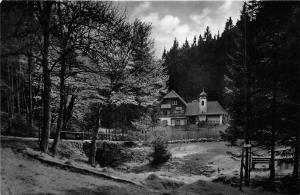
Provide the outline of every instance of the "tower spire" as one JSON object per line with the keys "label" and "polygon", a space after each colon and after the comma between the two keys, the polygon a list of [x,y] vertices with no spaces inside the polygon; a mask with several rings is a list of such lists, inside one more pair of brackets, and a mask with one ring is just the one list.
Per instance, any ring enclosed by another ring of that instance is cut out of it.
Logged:
{"label": "tower spire", "polygon": [[204,91],[204,87],[201,93],[200,92],[200,97],[205,96],[207,96],[206,92]]}
{"label": "tower spire", "polygon": [[202,92],[200,93],[199,104],[199,109],[200,113],[207,113],[207,95],[203,88]]}

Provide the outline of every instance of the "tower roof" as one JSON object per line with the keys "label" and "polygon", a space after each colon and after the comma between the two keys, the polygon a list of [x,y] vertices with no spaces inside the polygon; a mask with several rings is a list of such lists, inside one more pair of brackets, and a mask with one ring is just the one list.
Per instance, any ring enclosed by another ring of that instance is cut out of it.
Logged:
{"label": "tower roof", "polygon": [[207,96],[207,94],[204,90],[204,88],[200,94],[200,97],[205,96]]}

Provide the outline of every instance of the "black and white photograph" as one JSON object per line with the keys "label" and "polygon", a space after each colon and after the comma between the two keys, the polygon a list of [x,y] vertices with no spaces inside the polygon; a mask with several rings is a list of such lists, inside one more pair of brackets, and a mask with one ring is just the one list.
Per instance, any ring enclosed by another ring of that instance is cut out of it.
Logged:
{"label": "black and white photograph", "polygon": [[0,166],[1,170],[0,195],[212,195],[300,195],[300,0],[293,1],[189,0],[111,0],[0,0],[0,56],[0,99],[0,126],[1,130],[0,149]]}

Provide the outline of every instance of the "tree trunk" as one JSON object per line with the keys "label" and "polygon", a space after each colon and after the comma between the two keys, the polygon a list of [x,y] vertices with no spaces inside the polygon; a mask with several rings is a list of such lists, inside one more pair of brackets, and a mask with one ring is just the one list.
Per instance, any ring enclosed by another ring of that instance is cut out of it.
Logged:
{"label": "tree trunk", "polygon": [[[300,165],[299,167],[300,161],[300,129],[300,125],[297,121],[296,123],[297,127],[296,128],[296,138],[295,143],[294,158],[293,175],[294,180],[297,187],[298,193],[300,190]],[[298,121],[300,121],[300,110],[298,107]],[[300,72],[300,69],[299,70]]]}
{"label": "tree trunk", "polygon": [[7,95],[9,96],[6,97],[7,101],[7,106],[8,120],[8,124],[7,131],[10,132],[11,130],[11,124],[12,126],[11,121],[11,114],[10,103],[11,105],[10,100],[10,93],[9,91]]}
{"label": "tree trunk", "polygon": [[65,88],[65,80],[66,64],[64,58],[61,63],[60,78],[60,101],[58,117],[57,123],[56,132],[52,149],[54,154],[58,153],[57,152],[57,146],[59,142],[60,138],[61,131],[63,123],[63,115],[65,103],[65,95],[66,97]]}
{"label": "tree trunk", "polygon": [[17,96],[17,112],[20,113],[21,113],[21,102],[20,104],[21,98],[20,99],[21,95],[20,96],[21,91],[20,89],[21,89],[20,83],[21,67],[19,63],[19,70],[16,76],[17,76],[16,80]]}
{"label": "tree trunk", "polygon": [[[248,67],[247,67],[246,89],[245,93],[246,97],[245,96],[246,104],[246,111],[245,128],[244,137],[244,141],[247,146],[245,149],[245,165],[244,163],[245,170],[244,181],[246,186],[249,186],[250,182],[249,163],[249,146],[248,148],[249,140],[249,136],[250,118],[250,106],[251,108],[250,99],[250,80],[249,82],[250,77]],[[246,65],[246,62],[245,63]]]}
{"label": "tree trunk", "polygon": [[13,104],[14,99],[13,96],[13,77],[11,67],[9,67],[10,71],[8,72],[11,72],[7,75],[9,75],[10,83],[11,86],[9,91],[8,98],[8,106],[9,104],[8,109],[8,132],[11,132],[12,128],[12,121],[14,109]]}
{"label": "tree trunk", "polygon": [[33,124],[33,112],[32,95],[32,72],[31,74],[32,70],[32,57],[30,53],[28,56],[28,80],[29,86],[28,84],[29,92],[29,102],[28,109],[29,107],[28,112],[28,123],[32,128]]}
{"label": "tree trunk", "polygon": [[70,101],[69,105],[65,107],[67,108],[64,109],[63,120],[63,122],[62,131],[66,131],[68,123],[72,116],[73,106],[74,108],[76,97],[77,99],[77,95],[73,94]]}
{"label": "tree trunk", "polygon": [[[296,142],[296,146],[298,151],[297,152],[298,156],[296,157],[298,157],[297,164],[297,170],[295,171],[298,171],[297,178],[297,189],[299,193],[300,189],[300,165],[299,167],[300,161],[300,127],[296,128],[298,129],[298,141]],[[297,121],[300,121],[300,109],[298,106],[298,116],[299,120]],[[298,78],[300,78],[300,70],[298,67]]]}
{"label": "tree trunk", "polygon": [[295,144],[294,157],[294,163],[293,172],[293,176],[295,180],[296,182],[299,176],[299,158],[300,146],[300,142],[299,140],[300,136],[300,132],[298,128],[297,127],[296,138]]}
{"label": "tree trunk", "polygon": [[95,121],[96,125],[95,123],[95,128],[93,130],[92,134],[92,138],[91,142],[89,158],[89,162],[92,166],[96,166],[96,154],[97,148],[96,144],[98,131],[101,122],[100,117],[102,106],[100,105],[98,105],[98,110]]}
{"label": "tree trunk", "polygon": [[15,105],[14,102],[15,104],[15,99],[14,90],[15,92],[14,87],[14,71],[12,71],[11,76],[11,117],[13,117],[15,110]]}
{"label": "tree trunk", "polygon": [[[247,185],[248,187],[250,183],[249,178],[250,178],[249,171],[249,150],[248,146],[245,149],[245,165],[244,163],[245,171],[245,175],[244,179],[246,187]],[[249,115],[247,112],[246,116],[247,115],[246,123],[245,134],[245,143],[247,146],[249,143],[249,133],[248,135],[249,129]],[[248,108],[247,111],[248,112],[249,112]]]}
{"label": "tree trunk", "polygon": [[[293,177],[294,177],[298,192],[300,192],[300,165],[299,167],[300,161],[300,123],[298,122],[296,122],[297,125],[296,130],[297,128],[296,135],[295,147],[294,160]],[[298,121],[300,121],[300,109],[298,106],[298,117]],[[300,68],[298,68],[298,80],[299,82],[300,74]],[[297,103],[299,103],[299,95],[297,99],[298,100]]]}
{"label": "tree trunk", "polygon": [[[247,64],[247,39],[246,22],[246,18],[244,15],[244,29],[245,27],[244,34],[244,65],[246,69],[246,89],[245,94],[246,112],[245,131],[244,138],[245,144],[248,145],[249,143],[249,134],[250,120],[249,122],[250,114],[250,72],[249,68]],[[249,172],[249,150],[247,145],[245,153],[245,179],[244,177],[245,185],[248,186],[249,186],[250,181],[249,180],[250,177]]]}
{"label": "tree trunk", "polygon": [[48,66],[49,45],[50,33],[50,26],[49,28],[50,23],[51,11],[53,2],[47,1],[45,2],[39,2],[38,4],[40,7],[39,11],[40,17],[40,21],[39,21],[42,27],[43,35],[42,57],[43,79],[44,86],[43,95],[43,127],[41,135],[40,149],[44,152],[48,152],[48,148],[50,135],[51,109],[50,107],[51,101],[51,85],[50,70]]}
{"label": "tree trunk", "polygon": [[271,153],[270,171],[270,180],[272,185],[274,184],[275,178],[275,145],[276,135],[275,135],[277,127],[277,110],[276,93],[276,89],[273,90],[272,107],[272,121],[271,138],[271,149],[270,147]]}
{"label": "tree trunk", "polygon": [[[300,165],[299,167],[300,161],[300,139],[299,141],[300,137],[300,130],[298,127],[298,142],[296,142],[297,146],[296,145],[298,152],[297,150],[298,156],[297,155],[298,159],[296,163],[297,163],[297,167],[295,171],[299,173],[296,175],[295,175],[297,186],[296,184],[298,193],[300,190]],[[300,118],[300,115],[299,116]]]}

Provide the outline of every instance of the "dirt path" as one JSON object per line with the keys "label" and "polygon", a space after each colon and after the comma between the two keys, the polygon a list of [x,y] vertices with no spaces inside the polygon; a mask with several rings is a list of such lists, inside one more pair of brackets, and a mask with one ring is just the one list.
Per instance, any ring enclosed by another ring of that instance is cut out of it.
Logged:
{"label": "dirt path", "polygon": [[10,148],[2,148],[1,155],[1,195],[10,194],[136,194],[136,195],[145,193],[152,194],[150,191],[136,186],[114,182],[109,180],[75,173],[47,166],[20,153],[15,152]]}

